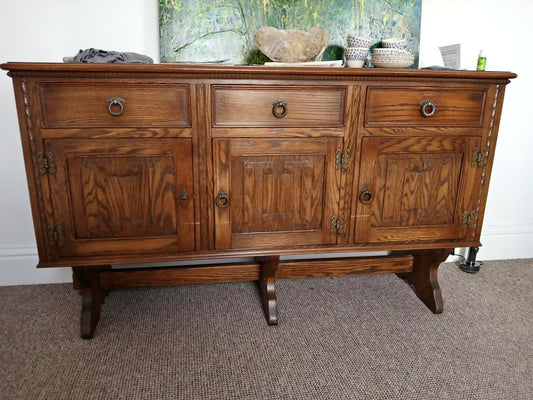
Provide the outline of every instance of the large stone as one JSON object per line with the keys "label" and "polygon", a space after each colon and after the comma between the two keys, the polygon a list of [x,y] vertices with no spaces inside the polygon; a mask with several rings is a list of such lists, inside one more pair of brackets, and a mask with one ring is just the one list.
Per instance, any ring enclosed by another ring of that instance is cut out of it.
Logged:
{"label": "large stone", "polygon": [[328,42],[328,32],[318,27],[311,27],[309,31],[289,30],[279,30],[272,27],[264,26],[259,29],[254,36],[254,42],[263,53],[273,61],[280,62],[305,62],[317,60],[327,46]]}

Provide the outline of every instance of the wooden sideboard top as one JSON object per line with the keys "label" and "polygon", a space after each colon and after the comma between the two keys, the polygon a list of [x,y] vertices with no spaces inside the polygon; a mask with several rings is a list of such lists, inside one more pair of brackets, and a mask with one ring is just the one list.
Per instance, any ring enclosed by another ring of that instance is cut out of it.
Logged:
{"label": "wooden sideboard top", "polygon": [[423,80],[429,79],[506,80],[517,78],[515,73],[503,71],[482,71],[414,69],[355,68],[323,67],[275,67],[236,65],[170,63],[156,64],[103,64],[81,63],[51,63],[9,62],[0,65],[1,69],[8,70],[10,76],[49,74],[90,74],[94,73],[128,75],[179,75],[185,77],[206,78],[223,76],[228,78],[235,77],[260,76],[275,79],[283,78],[296,79],[392,79],[398,78]]}

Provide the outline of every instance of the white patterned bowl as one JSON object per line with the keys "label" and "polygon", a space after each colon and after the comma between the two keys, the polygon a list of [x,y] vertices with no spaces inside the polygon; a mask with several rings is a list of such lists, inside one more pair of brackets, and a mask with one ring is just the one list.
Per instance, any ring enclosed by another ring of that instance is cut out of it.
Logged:
{"label": "white patterned bowl", "polygon": [[407,40],[402,38],[388,38],[382,40],[382,45],[385,49],[386,48],[405,49],[407,45]]}
{"label": "white patterned bowl", "polygon": [[375,67],[388,68],[405,68],[411,66],[414,62],[414,57],[411,53],[407,52],[402,53],[380,54],[373,53],[371,57],[371,62]]}
{"label": "white patterned bowl", "polygon": [[345,51],[345,55],[347,60],[366,60],[367,56],[368,56],[369,50],[368,48],[360,47],[347,47]]}
{"label": "white patterned bowl", "polygon": [[372,54],[371,59],[377,61],[389,61],[389,60],[393,62],[396,61],[405,61],[414,60],[414,56],[410,54],[408,55],[397,55],[391,54],[393,55],[388,55]]}
{"label": "white patterned bowl", "polygon": [[374,67],[381,68],[407,68],[414,64],[413,63],[408,61],[406,62],[373,62]]}
{"label": "white patterned bowl", "polygon": [[348,47],[358,47],[369,48],[372,43],[371,39],[352,35],[348,35],[347,40]]}
{"label": "white patterned bowl", "polygon": [[373,54],[380,55],[390,55],[403,56],[412,54],[409,51],[401,49],[389,48],[376,48],[374,49],[373,50]]}

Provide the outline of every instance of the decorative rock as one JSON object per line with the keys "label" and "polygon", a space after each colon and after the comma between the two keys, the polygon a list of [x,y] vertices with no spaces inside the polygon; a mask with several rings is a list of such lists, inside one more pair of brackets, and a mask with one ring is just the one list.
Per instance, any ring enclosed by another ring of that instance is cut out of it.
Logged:
{"label": "decorative rock", "polygon": [[259,29],[254,36],[254,42],[263,53],[273,61],[282,62],[301,62],[316,61],[328,45],[328,32],[318,27],[311,27],[309,31],[289,30],[279,30],[275,28],[264,26]]}

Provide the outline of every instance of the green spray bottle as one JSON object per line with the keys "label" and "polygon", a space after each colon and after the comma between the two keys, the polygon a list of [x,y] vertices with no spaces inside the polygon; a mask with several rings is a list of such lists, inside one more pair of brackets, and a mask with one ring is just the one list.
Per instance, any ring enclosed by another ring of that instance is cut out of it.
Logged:
{"label": "green spray bottle", "polygon": [[485,54],[483,50],[481,50],[478,57],[477,64],[477,71],[485,71],[486,65],[486,58]]}

